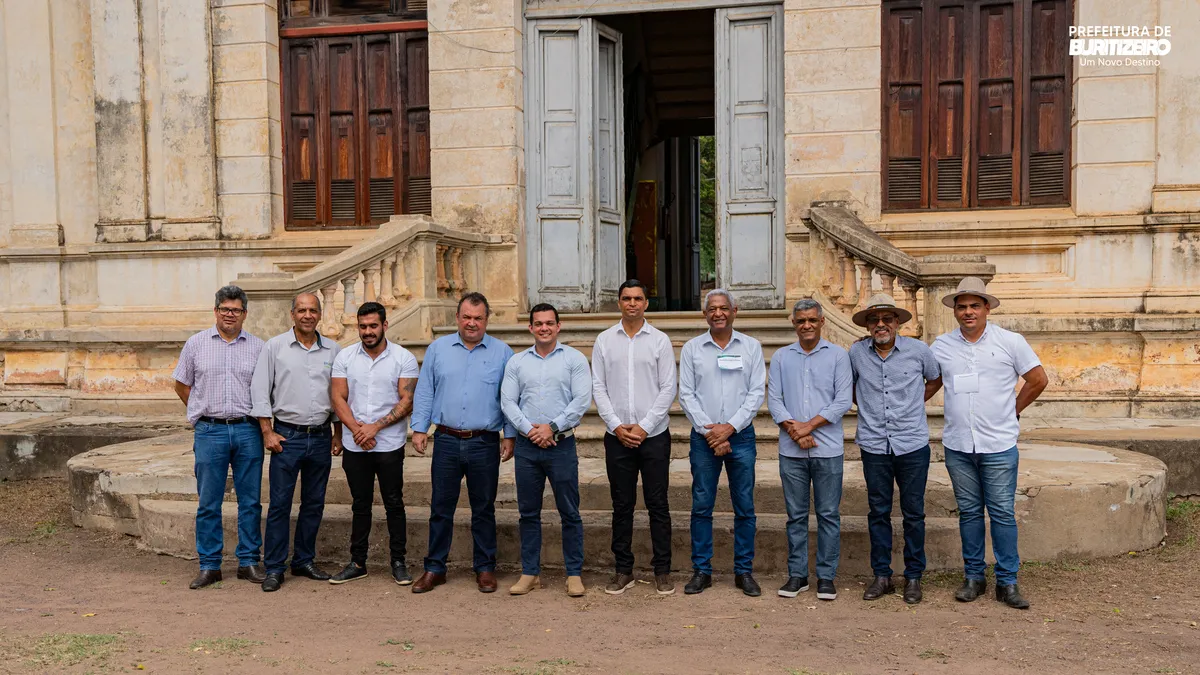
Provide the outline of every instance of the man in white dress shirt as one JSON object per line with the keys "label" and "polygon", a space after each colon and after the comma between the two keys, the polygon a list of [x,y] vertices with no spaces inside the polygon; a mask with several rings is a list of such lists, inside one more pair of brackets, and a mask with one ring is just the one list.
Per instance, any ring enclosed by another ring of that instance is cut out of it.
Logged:
{"label": "man in white dress shirt", "polygon": [[[960,327],[937,338],[931,349],[941,368],[945,392],[945,427],[943,433],[946,468],[952,481],[958,507],[964,564],[964,583],[954,596],[961,602],[971,602],[986,591],[985,532],[984,509],[990,518],[992,544],[995,557],[996,599],[1013,608],[1028,609],[1030,605],[1020,594],[1016,583],[1019,564],[1017,525],[1014,510],[1018,465],[1019,414],[1041,394],[1049,381],[1040,361],[1023,336],[987,322],[989,311],[1000,304],[996,297],[987,293],[983,280],[969,276],[961,281],[956,291],[943,298],[943,304],[952,308]],[[1015,390],[1019,377],[1025,381],[1018,395]]]}
{"label": "man in white dress shirt", "polygon": [[644,316],[648,303],[644,283],[631,278],[619,286],[618,297],[622,320],[597,336],[592,355],[593,394],[598,412],[608,428],[604,438],[607,473],[613,502],[612,549],[615,559],[615,574],[604,592],[614,595],[622,593],[636,582],[633,572],[634,558],[631,547],[636,493],[639,471],[643,484],[643,496],[649,516],[653,555],[652,560],[657,594],[672,595],[675,589],[670,578],[671,560],[671,520],[668,503],[668,484],[670,456],[669,410],[676,393],[676,374],[674,354],[669,337],[646,322]]}
{"label": "man in white dress shirt", "polygon": [[734,560],[735,586],[752,598],[761,595],[760,587],[752,575],[756,529],[754,498],[756,447],[754,421],[765,396],[766,370],[760,342],[732,329],[738,309],[732,295],[724,289],[714,289],[705,296],[704,313],[710,331],[685,343],[680,356],[680,403],[692,427],[689,456],[692,475],[691,531],[693,576],[684,588],[685,594],[697,594],[712,585],[713,528],[712,516],[721,468],[726,470],[734,515]]}
{"label": "man in white dress shirt", "polygon": [[408,423],[419,372],[418,362],[412,353],[387,339],[386,309],[378,303],[368,302],[360,306],[357,315],[360,342],[341,351],[335,360],[332,371],[333,409],[343,426],[342,439],[345,450],[342,461],[352,499],[352,517],[350,550],[351,562],[329,582],[339,584],[365,577],[375,483],[378,479],[388,527],[391,571],[394,581],[400,585],[412,585],[412,578],[406,567],[406,517],[403,500],[403,462]]}

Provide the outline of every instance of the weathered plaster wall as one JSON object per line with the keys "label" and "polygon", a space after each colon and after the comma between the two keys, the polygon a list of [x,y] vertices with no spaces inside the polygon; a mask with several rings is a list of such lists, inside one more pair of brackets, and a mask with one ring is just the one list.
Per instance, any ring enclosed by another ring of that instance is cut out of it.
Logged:
{"label": "weathered plaster wall", "polygon": [[1171,26],[1173,31],[1172,50],[1162,61],[1157,73],[1157,115],[1158,155],[1156,182],[1152,202],[1153,211],[1159,212],[1200,211],[1200,92],[1200,41],[1197,37],[1197,28],[1200,24],[1200,4],[1192,0],[1159,0],[1159,24]]}

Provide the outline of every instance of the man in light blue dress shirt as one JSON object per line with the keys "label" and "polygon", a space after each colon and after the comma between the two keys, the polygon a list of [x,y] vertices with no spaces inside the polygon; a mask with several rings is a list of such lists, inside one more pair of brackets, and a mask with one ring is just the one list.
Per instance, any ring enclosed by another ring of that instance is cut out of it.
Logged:
{"label": "man in light blue dress shirt", "polygon": [[458,332],[432,341],[426,352],[415,393],[411,423],[413,446],[420,455],[425,453],[430,425],[437,425],[431,469],[429,548],[424,563],[425,572],[413,585],[413,593],[424,593],[445,582],[446,569],[453,533],[455,512],[464,476],[472,513],[473,563],[480,592],[495,592],[496,540],[495,501],[498,485],[499,463],[512,457],[515,429],[505,421],[500,405],[500,388],[506,364],[514,352],[507,345],[485,333],[491,310],[484,295],[473,291],[461,297],[456,314]]}
{"label": "man in light blue dress shirt", "polygon": [[501,405],[507,420],[518,432],[514,450],[515,474],[520,522],[522,575],[509,593],[522,596],[540,586],[541,514],[545,482],[549,480],[561,519],[563,556],[567,575],[567,593],[573,597],[584,596],[585,590],[581,576],[583,560],[583,526],[579,510],[578,462],[574,432],[590,404],[592,387],[590,367],[584,354],[557,341],[561,326],[556,308],[546,303],[534,305],[530,313],[530,330],[535,340],[534,346],[513,356],[507,364],[501,391]]}
{"label": "man in light blue dress shirt", "polygon": [[760,342],[733,329],[737,308],[732,295],[724,289],[714,289],[705,296],[704,313],[710,331],[687,342],[681,351],[679,397],[681,405],[692,427],[689,456],[693,480],[691,522],[693,577],[685,586],[685,594],[696,594],[711,586],[713,546],[712,516],[721,468],[726,469],[734,515],[734,558],[735,586],[751,597],[761,596],[761,589],[752,576],[756,522],[754,499],[756,452],[754,421],[765,394],[766,369]]}
{"label": "man in light blue dress shirt", "polygon": [[823,339],[820,335],[825,322],[821,305],[812,299],[800,299],[794,306],[791,319],[800,340],[775,352],[769,369],[768,409],[781,430],[779,445],[779,465],[787,512],[788,562],[788,581],[777,593],[783,597],[794,597],[808,588],[808,512],[810,489],[818,523],[816,572],[818,580],[817,597],[823,600],[836,600],[835,578],[839,560],[840,534],[840,507],[843,473],[843,417],[852,404],[852,370],[846,350]]}

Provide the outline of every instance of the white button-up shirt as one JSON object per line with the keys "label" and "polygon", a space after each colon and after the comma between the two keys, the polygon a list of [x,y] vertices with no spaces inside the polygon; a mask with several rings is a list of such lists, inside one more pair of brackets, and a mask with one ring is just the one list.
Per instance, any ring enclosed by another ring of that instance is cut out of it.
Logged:
{"label": "white button-up shirt", "polygon": [[592,360],[593,394],[598,412],[610,433],[623,424],[638,424],[650,437],[663,433],[669,427],[669,410],[676,393],[676,374],[674,354],[670,339],[662,332],[645,322],[637,333],[630,339],[619,322],[598,335],[593,349]]}
{"label": "white button-up shirt", "polygon": [[973,343],[966,341],[959,328],[939,336],[932,346],[932,351],[941,368],[945,391],[945,427],[943,433],[943,444],[946,449],[962,452],[995,453],[1006,451],[1016,445],[1020,430],[1015,408],[1017,378],[1042,364],[1023,336],[988,322],[980,339]]}
{"label": "white button-up shirt", "polygon": [[766,369],[760,342],[733,330],[730,341],[724,349],[719,347],[708,332],[687,342],[681,351],[679,394],[680,404],[696,432],[703,435],[709,432],[705,425],[729,423],[740,433],[752,423],[765,397]]}
{"label": "white button-up shirt", "polygon": [[[365,423],[374,423],[389,413],[399,401],[399,380],[403,378],[416,379],[419,374],[418,362],[414,355],[403,347],[388,341],[385,350],[373,360],[365,351],[361,342],[343,350],[336,357],[332,371],[332,378],[346,378],[348,386],[348,403],[355,418]],[[387,452],[402,448],[405,444],[409,419],[405,418],[380,430],[375,437],[376,444],[371,452]],[[364,452],[354,441],[352,431],[343,425],[343,445],[347,451]]]}

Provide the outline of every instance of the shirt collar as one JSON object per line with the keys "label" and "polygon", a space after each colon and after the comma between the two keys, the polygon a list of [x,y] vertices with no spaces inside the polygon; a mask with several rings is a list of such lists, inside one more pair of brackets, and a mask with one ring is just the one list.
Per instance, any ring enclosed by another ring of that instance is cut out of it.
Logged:
{"label": "shirt collar", "polygon": [[[719,349],[722,349],[715,341],[712,336],[711,331],[706,331],[702,337],[702,344],[711,344],[715,346]],[[736,342],[740,342],[741,335],[738,331],[734,330],[731,335],[730,341],[724,349],[728,349]]]}
{"label": "shirt collar", "polygon": [[[288,331],[291,333],[292,339],[290,344],[299,344],[302,348],[309,349],[304,347],[303,343],[300,342],[295,331],[295,326]],[[322,339],[322,337],[319,332],[316,335],[315,348],[319,350],[327,348]]]}
{"label": "shirt collar", "polygon": [[[564,345],[560,341],[555,344],[554,349],[544,358],[548,358],[558,352],[563,351]],[[543,359],[540,354],[537,353],[536,349],[536,345],[535,345],[528,348],[525,352],[533,354],[536,358]]]}
{"label": "shirt collar", "polygon": [[821,350],[826,348],[831,345],[825,338],[821,338],[815,348],[810,352],[806,353],[798,341],[791,343],[790,348],[801,355],[810,356],[815,354]]}
{"label": "shirt collar", "polygon": [[[391,353],[391,342],[385,338],[385,348],[383,351],[374,361],[378,361],[389,356]],[[360,340],[356,346],[360,355],[370,358],[370,355],[366,353],[365,348]]]}
{"label": "shirt collar", "polygon": [[[466,346],[463,342],[460,334],[456,331],[453,335],[451,344],[462,346],[465,350]],[[487,347],[491,336],[485,333],[483,338],[477,346]]]}
{"label": "shirt collar", "polygon": [[[635,337],[640,334],[645,333],[649,333],[651,329],[651,326],[648,320],[644,319],[641,327],[634,335]],[[628,336],[624,329],[622,321],[618,320],[615,326],[615,329],[622,334]]]}
{"label": "shirt collar", "polygon": [[952,333],[964,343],[970,345],[981,344],[988,336],[992,326],[991,321],[985,323],[985,327],[983,332],[977,341],[973,342],[967,340],[963,334],[961,326]]}
{"label": "shirt collar", "polygon": [[[220,333],[215,325],[208,330],[209,337],[215,337],[225,341],[224,337]],[[235,342],[247,339],[249,336],[244,327],[234,341]]]}

